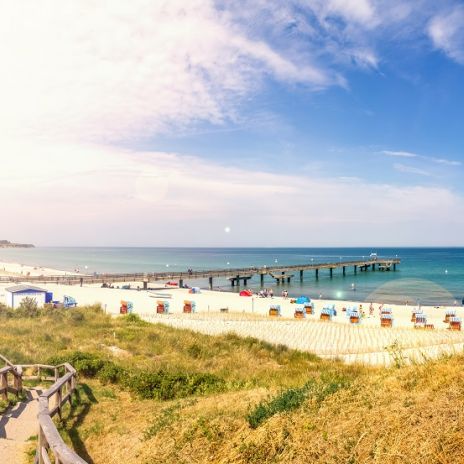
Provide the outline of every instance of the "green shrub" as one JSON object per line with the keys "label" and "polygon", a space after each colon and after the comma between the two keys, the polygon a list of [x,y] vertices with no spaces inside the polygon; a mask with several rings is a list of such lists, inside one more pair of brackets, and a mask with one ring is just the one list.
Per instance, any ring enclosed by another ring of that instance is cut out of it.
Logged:
{"label": "green shrub", "polygon": [[249,424],[252,428],[256,428],[269,418],[278,413],[295,410],[305,401],[308,395],[308,383],[306,385],[300,388],[292,388],[281,392],[276,396],[270,400],[261,402],[248,414],[247,419]]}
{"label": "green shrub", "polygon": [[123,379],[126,373],[125,369],[113,363],[114,362],[107,361],[99,371],[98,376],[99,380],[105,385],[110,383],[113,384],[120,383]]}
{"label": "green shrub", "polygon": [[309,380],[303,387],[297,388],[291,388],[281,392],[276,396],[266,401],[261,402],[248,414],[247,419],[249,424],[252,428],[256,428],[266,420],[278,413],[292,411],[298,408],[303,404],[305,400],[311,397],[319,404],[342,388],[346,388],[352,383],[352,378],[335,373],[323,373],[319,380]]}
{"label": "green shrub", "polygon": [[150,325],[149,323],[141,319],[139,315],[132,313],[130,313],[119,317],[121,317],[124,321],[127,324],[144,326]]}
{"label": "green shrub", "polygon": [[225,389],[225,381],[217,376],[207,373],[172,373],[162,370],[154,372],[144,372],[133,374],[126,379],[126,387],[132,392],[141,398],[148,399],[171,400],[177,398],[181,398],[197,394],[205,394],[213,392],[222,391]]}
{"label": "green shrub", "polygon": [[99,355],[77,351],[67,354],[53,357],[48,360],[48,364],[54,365],[61,364],[65,362],[69,363],[81,374],[87,377],[94,377],[102,370],[105,365],[106,361],[102,359]]}
{"label": "green shrub", "polygon": [[35,298],[26,297],[21,301],[19,306],[15,311],[15,317],[35,317],[39,316],[39,310],[37,302]]}

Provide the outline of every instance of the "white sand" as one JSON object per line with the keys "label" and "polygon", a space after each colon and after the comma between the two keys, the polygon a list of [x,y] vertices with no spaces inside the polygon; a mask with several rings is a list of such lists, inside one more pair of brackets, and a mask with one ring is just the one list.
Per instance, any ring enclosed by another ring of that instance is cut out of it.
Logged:
{"label": "white sand", "polygon": [[54,275],[52,276],[63,275],[70,275],[75,274],[68,271],[57,270],[57,269],[43,267],[26,265],[17,263],[6,262],[0,261],[0,276],[47,276]]}
{"label": "white sand", "polygon": [[[125,300],[133,303],[134,313],[151,322],[162,323],[175,327],[190,329],[211,335],[232,332],[245,336],[253,336],[263,340],[310,352],[326,357],[338,357],[349,362],[360,362],[372,364],[388,364],[392,362],[391,345],[398,344],[407,359],[421,360],[425,357],[436,357],[443,353],[462,352],[464,344],[464,332],[447,331],[448,325],[443,320],[447,308],[421,307],[429,322],[436,327],[430,331],[414,329],[411,320],[412,307],[397,305],[385,305],[393,310],[393,328],[380,328],[379,304],[374,304],[375,310],[373,317],[366,316],[359,325],[351,325],[342,308],[361,304],[357,302],[314,300],[316,313],[300,321],[293,318],[296,305],[279,297],[273,298],[241,297],[235,293],[202,290],[202,294],[189,294],[187,289],[166,289],[155,291],[111,289],[89,286],[46,285],[40,286],[54,293],[54,300],[62,300],[64,295],[73,296],[80,305],[100,303],[107,313],[119,315],[120,301]],[[321,310],[325,305],[334,303],[338,314],[329,322],[319,321]],[[169,315],[156,315],[157,300],[169,300]],[[272,318],[267,315],[271,304],[281,304],[282,318]],[[183,314],[184,299],[196,302],[196,314]],[[4,301],[6,284],[0,287],[0,301]],[[464,308],[454,308],[458,316],[464,318]],[[369,303],[362,303],[364,310],[368,315]],[[229,313],[220,313],[221,308],[228,308]]]}

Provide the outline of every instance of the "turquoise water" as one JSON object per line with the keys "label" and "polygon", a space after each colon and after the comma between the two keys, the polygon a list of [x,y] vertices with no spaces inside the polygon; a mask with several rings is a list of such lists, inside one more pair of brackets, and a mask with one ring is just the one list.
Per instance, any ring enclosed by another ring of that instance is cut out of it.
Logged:
{"label": "turquoise water", "polygon": [[[83,272],[130,272],[185,271],[189,268],[195,269],[234,268],[240,267],[300,264],[314,262],[361,259],[376,251],[379,257],[399,257],[403,261],[396,272],[370,272],[353,274],[353,269],[349,268],[345,277],[341,276],[341,270],[335,271],[332,280],[328,271],[320,271],[319,280],[315,279],[314,272],[307,271],[301,283],[297,272],[291,284],[276,286],[272,278],[265,279],[264,287],[273,287],[278,294],[285,287],[293,297],[303,293],[313,297],[321,296],[332,299],[356,299],[364,301],[394,302],[415,304],[419,299],[422,304],[453,304],[456,300],[460,304],[464,296],[464,248],[184,248],[89,248],[40,247],[31,249],[0,249],[0,261],[8,261],[31,265],[50,267],[71,271],[78,268]],[[231,291],[227,280],[215,279],[214,286]],[[258,277],[249,282],[248,287],[259,288],[260,284]],[[187,284],[206,286],[206,281],[193,282]],[[356,290],[352,291],[352,283]]]}

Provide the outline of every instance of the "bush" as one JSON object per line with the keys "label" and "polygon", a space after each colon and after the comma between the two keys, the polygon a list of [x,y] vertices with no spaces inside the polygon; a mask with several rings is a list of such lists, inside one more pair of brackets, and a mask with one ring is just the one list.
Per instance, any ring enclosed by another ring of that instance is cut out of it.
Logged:
{"label": "bush", "polygon": [[35,298],[25,297],[20,303],[18,307],[15,312],[15,316],[20,317],[35,317],[39,316],[39,311],[37,302]]}
{"label": "bush", "polygon": [[132,325],[136,325],[145,326],[150,325],[149,323],[141,319],[139,315],[132,313],[130,313],[119,317],[121,317],[124,321],[126,323]]}
{"label": "bush", "polygon": [[105,365],[106,361],[102,359],[99,355],[77,351],[65,355],[52,357],[48,361],[49,364],[54,365],[61,364],[68,361],[79,373],[87,377],[94,377],[102,370]]}
{"label": "bush", "polygon": [[291,411],[297,409],[303,404],[305,400],[311,397],[319,404],[323,402],[328,397],[332,395],[341,389],[346,388],[351,384],[353,378],[340,375],[336,373],[323,373],[318,381],[314,380],[308,381],[303,387],[297,388],[292,388],[279,393],[277,396],[269,400],[260,402],[247,416],[248,423],[252,428],[256,428],[269,418],[279,413]]}
{"label": "bush", "polygon": [[177,398],[181,398],[197,394],[203,394],[225,390],[225,384],[224,380],[212,374],[206,373],[170,373],[163,370],[154,372],[143,372],[131,375],[126,381],[126,387],[132,392],[141,398],[148,399],[171,400]]}
{"label": "bush", "polygon": [[256,428],[269,418],[278,413],[295,410],[305,401],[308,395],[308,383],[306,385],[300,388],[294,388],[283,391],[271,400],[259,403],[249,414],[247,418],[249,424],[252,428]]}
{"label": "bush", "polygon": [[112,384],[119,383],[123,380],[126,373],[125,369],[109,361],[104,364],[102,368],[98,373],[98,377],[100,381],[104,384]]}

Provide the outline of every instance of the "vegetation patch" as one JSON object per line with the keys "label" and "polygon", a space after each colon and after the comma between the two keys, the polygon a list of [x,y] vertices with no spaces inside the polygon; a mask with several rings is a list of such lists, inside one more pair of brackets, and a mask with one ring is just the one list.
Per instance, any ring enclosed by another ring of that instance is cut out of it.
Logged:
{"label": "vegetation patch", "polygon": [[283,391],[268,400],[262,401],[247,415],[247,420],[251,428],[256,428],[269,418],[277,414],[292,411],[298,408],[308,399],[312,398],[319,404],[342,388],[347,388],[352,382],[351,378],[338,375],[329,374],[323,374],[319,380],[312,379],[300,388],[291,388]]}

